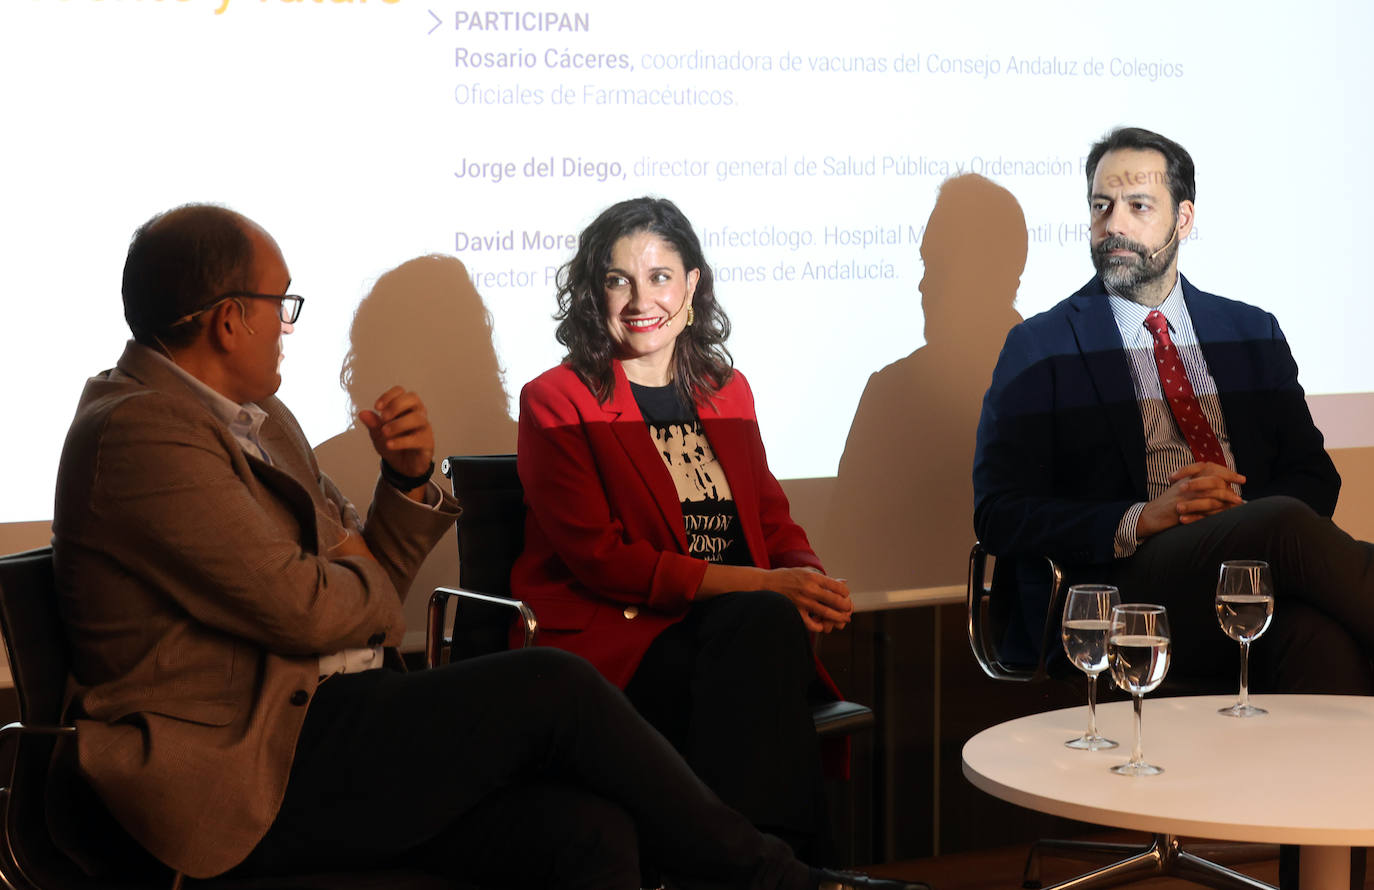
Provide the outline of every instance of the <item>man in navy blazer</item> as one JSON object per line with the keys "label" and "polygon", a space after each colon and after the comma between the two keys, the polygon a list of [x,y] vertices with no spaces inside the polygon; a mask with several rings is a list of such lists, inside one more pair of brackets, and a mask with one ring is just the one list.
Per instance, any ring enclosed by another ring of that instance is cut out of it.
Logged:
{"label": "man in navy blazer", "polygon": [[[1193,230],[1195,190],[1192,159],[1179,144],[1149,131],[1123,127],[1096,143],[1087,160],[1093,259],[1098,274],[1070,298],[1015,327],[1008,335],[982,408],[974,469],[976,532],[989,553],[1012,561],[1019,594],[1007,645],[1033,658],[1046,616],[1048,583],[1035,569],[1047,555],[1068,568],[1071,581],[1107,582],[1120,586],[1124,600],[1163,602],[1170,610],[1175,658],[1172,670],[1187,676],[1225,675],[1233,680],[1236,648],[1221,635],[1212,605],[1218,565],[1227,558],[1265,559],[1271,564],[1277,596],[1274,623],[1255,653],[1258,684],[1288,691],[1374,692],[1369,656],[1374,649],[1374,546],[1351,539],[1331,522],[1341,482],[1308,411],[1294,360],[1275,317],[1261,309],[1200,291],[1177,272],[1178,248]],[[1161,315],[1223,459],[1198,458],[1161,391],[1149,318]]]}

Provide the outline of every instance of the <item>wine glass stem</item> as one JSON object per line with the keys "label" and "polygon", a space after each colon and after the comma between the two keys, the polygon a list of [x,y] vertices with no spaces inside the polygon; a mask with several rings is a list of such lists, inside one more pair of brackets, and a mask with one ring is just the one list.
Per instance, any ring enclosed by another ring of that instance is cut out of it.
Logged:
{"label": "wine glass stem", "polygon": [[1134,747],[1130,762],[1138,764],[1143,762],[1141,723],[1143,700],[1142,695],[1136,694],[1133,698],[1135,736]]}
{"label": "wine glass stem", "polygon": [[1091,673],[1086,676],[1088,676],[1088,696],[1089,726],[1087,734],[1089,738],[1094,738],[1098,737],[1095,716],[1095,704],[1098,673]]}
{"label": "wine glass stem", "polygon": [[1248,706],[1248,664],[1249,640],[1242,640],[1240,643],[1241,650],[1240,657],[1240,677],[1239,704],[1242,709]]}

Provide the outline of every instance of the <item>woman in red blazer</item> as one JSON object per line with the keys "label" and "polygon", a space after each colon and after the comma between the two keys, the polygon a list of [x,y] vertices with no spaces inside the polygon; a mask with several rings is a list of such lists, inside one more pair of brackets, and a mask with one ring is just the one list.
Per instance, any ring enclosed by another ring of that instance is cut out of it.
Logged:
{"label": "woman in red blazer", "polygon": [[512,572],[512,593],[532,604],[541,623],[540,642],[585,656],[628,694],[638,709],[676,745],[709,786],[758,825],[802,848],[823,840],[825,819],[818,747],[809,708],[815,687],[834,689],[813,661],[809,633],[845,626],[851,615],[849,592],[843,581],[826,576],[768,467],[748,383],[733,367],[724,344],[731,326],[714,298],[712,275],[690,223],[671,201],[644,198],[622,202],[604,211],[581,235],[577,254],[559,273],[558,340],[569,349],[564,362],[524,386],[520,403],[518,466],[528,505],[525,547]]}

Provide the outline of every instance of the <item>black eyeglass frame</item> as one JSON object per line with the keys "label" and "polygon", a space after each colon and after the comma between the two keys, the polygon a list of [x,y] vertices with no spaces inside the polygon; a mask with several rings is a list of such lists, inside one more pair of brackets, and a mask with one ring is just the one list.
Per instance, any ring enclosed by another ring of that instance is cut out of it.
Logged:
{"label": "black eyeglass frame", "polygon": [[190,321],[198,315],[208,311],[226,300],[246,298],[274,300],[279,301],[279,320],[285,324],[293,324],[299,319],[305,298],[292,294],[268,294],[245,291],[231,291],[218,296],[204,307],[188,314],[170,323],[168,327],[175,327]]}

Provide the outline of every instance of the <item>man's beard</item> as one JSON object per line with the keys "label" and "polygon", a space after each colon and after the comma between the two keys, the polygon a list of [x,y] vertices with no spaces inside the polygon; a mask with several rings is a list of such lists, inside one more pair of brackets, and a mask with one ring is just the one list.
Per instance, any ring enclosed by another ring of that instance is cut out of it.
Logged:
{"label": "man's beard", "polygon": [[[1090,248],[1095,269],[1108,287],[1125,298],[1135,300],[1144,288],[1163,277],[1171,265],[1178,251],[1178,241],[1174,238],[1161,249],[1153,251],[1141,244],[1123,236],[1110,236]],[[1133,257],[1111,256],[1109,252],[1122,249],[1128,250],[1137,255]]]}

